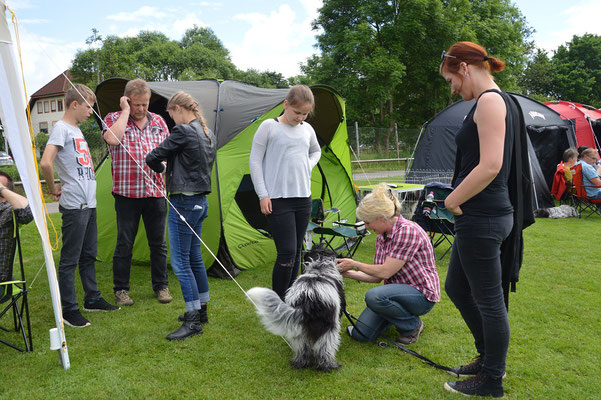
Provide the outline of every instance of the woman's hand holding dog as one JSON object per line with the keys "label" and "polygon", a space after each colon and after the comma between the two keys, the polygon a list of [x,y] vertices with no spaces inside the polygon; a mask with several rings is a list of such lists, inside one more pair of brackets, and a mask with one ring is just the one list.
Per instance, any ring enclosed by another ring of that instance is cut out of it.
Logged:
{"label": "woman's hand holding dog", "polygon": [[340,258],[342,259],[337,259],[337,264],[338,270],[342,273],[346,272],[350,270],[355,269],[356,271],[356,263],[353,259],[347,258]]}

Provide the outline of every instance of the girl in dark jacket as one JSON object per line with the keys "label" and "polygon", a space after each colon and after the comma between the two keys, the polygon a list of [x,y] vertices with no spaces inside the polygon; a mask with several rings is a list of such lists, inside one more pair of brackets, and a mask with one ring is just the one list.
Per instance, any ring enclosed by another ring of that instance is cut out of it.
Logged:
{"label": "girl in dark jacket", "polygon": [[[183,323],[179,329],[167,336],[168,340],[183,339],[203,332],[201,324],[208,322],[207,305],[209,298],[209,290],[206,270],[202,259],[200,239],[202,224],[208,213],[208,204],[206,196],[211,190],[210,178],[216,150],[216,140],[214,134],[207,126],[201,114],[199,105],[190,94],[179,92],[172,96],[167,105],[167,111],[176,124],[168,138],[146,156],[146,162],[154,171],[161,172],[166,171],[167,189],[171,206],[168,218],[170,257],[171,266],[180,283],[185,302],[186,312],[180,319]],[[164,161],[168,162],[165,169]]]}

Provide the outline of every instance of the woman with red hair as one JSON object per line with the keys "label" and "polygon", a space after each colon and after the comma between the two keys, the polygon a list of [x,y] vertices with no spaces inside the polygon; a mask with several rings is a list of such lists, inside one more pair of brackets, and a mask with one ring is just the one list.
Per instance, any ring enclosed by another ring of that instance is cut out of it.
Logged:
{"label": "woman with red hair", "polygon": [[467,115],[456,136],[457,154],[453,186],[454,190],[445,200],[446,207],[455,214],[455,237],[445,285],[446,292],[461,314],[474,338],[478,356],[469,364],[454,368],[454,375],[467,380],[445,383],[445,389],[467,395],[502,397],[504,393],[502,382],[504,375],[510,332],[502,285],[501,244],[510,234],[513,226],[513,207],[509,197],[508,183],[514,136],[512,124],[508,123],[509,113],[514,113],[509,96],[501,91],[490,74],[504,70],[505,63],[497,58],[489,56],[484,48],[472,42],[458,42],[443,52],[440,73],[450,85],[452,94],[459,94],[465,101],[476,99],[476,103]]}

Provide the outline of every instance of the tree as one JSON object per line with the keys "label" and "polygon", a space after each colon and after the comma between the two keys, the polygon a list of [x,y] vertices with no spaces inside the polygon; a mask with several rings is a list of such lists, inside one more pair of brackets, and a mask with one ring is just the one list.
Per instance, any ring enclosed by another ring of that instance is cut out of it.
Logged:
{"label": "tree", "polygon": [[555,96],[554,84],[553,83],[554,67],[546,52],[538,48],[537,51],[529,61],[519,81],[519,84],[522,89],[523,93],[538,100],[546,101]]}
{"label": "tree", "polygon": [[574,35],[572,41],[560,46],[555,52],[552,61],[554,67],[553,80],[554,91],[557,98],[577,102],[594,105],[601,106],[601,36],[586,34],[580,37]]}
{"label": "tree", "polygon": [[313,27],[323,31],[317,38],[321,54],[309,58],[301,70],[313,81],[329,83],[341,91],[348,104],[348,118],[363,124],[388,127],[387,135],[381,139],[385,142],[395,123],[402,127],[414,127],[420,125],[451,102],[450,91],[438,72],[441,51],[457,41],[466,40],[476,41],[488,49],[490,54],[506,60],[507,72],[499,74],[498,81],[505,89],[517,88],[517,79],[526,63],[526,55],[532,45],[527,40],[531,32],[519,10],[507,0],[386,0],[325,0]]}

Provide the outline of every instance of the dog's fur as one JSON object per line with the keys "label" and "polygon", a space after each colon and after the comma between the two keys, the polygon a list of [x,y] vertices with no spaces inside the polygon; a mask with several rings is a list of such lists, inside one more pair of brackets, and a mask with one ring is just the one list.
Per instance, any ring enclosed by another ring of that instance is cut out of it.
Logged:
{"label": "dog's fur", "polygon": [[336,253],[323,249],[316,249],[306,253],[305,271],[288,290],[284,302],[270,289],[257,287],[250,289],[248,295],[254,303],[266,329],[274,334],[284,336],[289,342],[295,354],[291,364],[296,369],[312,367],[322,371],[327,371],[341,367],[336,360],[336,354],[340,341],[340,317],[345,305],[344,291],[342,278],[336,266]]}

